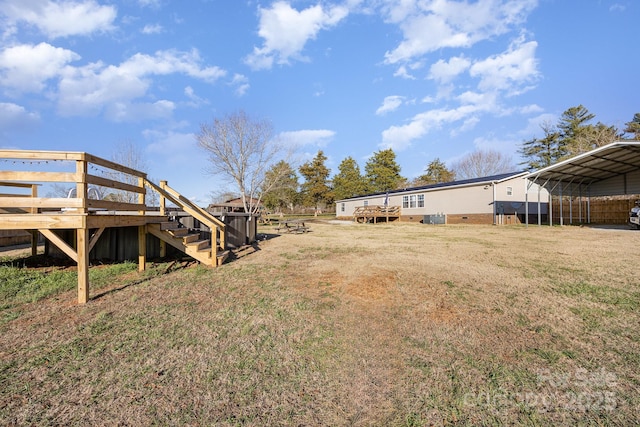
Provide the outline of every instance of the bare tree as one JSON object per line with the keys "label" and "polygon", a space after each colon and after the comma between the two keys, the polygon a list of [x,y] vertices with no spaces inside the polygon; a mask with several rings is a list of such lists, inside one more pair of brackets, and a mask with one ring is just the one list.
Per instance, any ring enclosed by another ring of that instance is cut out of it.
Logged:
{"label": "bare tree", "polygon": [[[143,154],[131,140],[125,140],[117,144],[111,156],[110,160],[119,164],[138,171],[146,173],[148,169],[146,161]],[[138,194],[130,192],[118,190],[114,190],[104,196],[105,198],[114,201],[126,203],[138,203]],[[133,176],[128,174],[111,170],[105,170],[104,173],[108,178],[134,186],[138,185],[138,177]],[[158,200],[158,195],[153,191],[147,191],[146,204],[150,206],[156,205]]]}
{"label": "bare tree", "polygon": [[457,180],[469,179],[505,173],[514,171],[517,168],[513,165],[511,157],[507,156],[500,152],[493,150],[478,150],[468,154],[452,165],[452,169],[455,174]]}
{"label": "bare tree", "polygon": [[208,152],[210,165],[208,172],[214,175],[221,175],[231,180],[236,185],[241,197],[246,212],[257,213],[263,195],[275,184],[274,177],[267,179],[266,172],[271,167],[283,150],[279,143],[273,137],[273,127],[267,120],[250,118],[243,110],[219,118],[215,118],[211,123],[201,124],[200,131],[196,136],[198,144],[201,148]]}

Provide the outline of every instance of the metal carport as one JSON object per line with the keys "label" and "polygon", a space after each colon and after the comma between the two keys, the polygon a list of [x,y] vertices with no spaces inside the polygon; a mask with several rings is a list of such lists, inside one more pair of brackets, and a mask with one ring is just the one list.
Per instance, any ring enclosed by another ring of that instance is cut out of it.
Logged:
{"label": "metal carport", "polygon": [[[559,197],[576,195],[581,198],[586,196],[587,200],[586,212],[579,211],[580,223],[584,217],[587,223],[591,223],[590,212],[590,197],[595,196],[608,196],[634,194],[640,194],[640,141],[619,141],[601,147],[536,171],[532,172],[525,176],[527,188],[525,195],[528,204],[529,189],[535,183],[545,188],[549,194],[549,225],[553,224],[552,207],[552,199],[554,195]],[[560,203],[560,225],[563,225],[562,203]],[[538,225],[541,225],[541,218],[538,212]],[[525,217],[528,226],[528,211]],[[541,197],[538,192],[538,203]],[[573,212],[569,216],[573,220]]]}

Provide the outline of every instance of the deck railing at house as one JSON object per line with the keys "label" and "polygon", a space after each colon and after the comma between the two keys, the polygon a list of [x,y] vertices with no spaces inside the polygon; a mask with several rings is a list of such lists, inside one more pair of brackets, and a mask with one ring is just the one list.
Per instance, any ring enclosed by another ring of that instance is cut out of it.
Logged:
{"label": "deck railing at house", "polygon": [[401,210],[400,206],[368,205],[370,206],[361,206],[355,208],[353,216],[355,221],[360,222],[366,222],[371,219],[376,223],[378,218],[384,218],[388,221],[400,218]]}

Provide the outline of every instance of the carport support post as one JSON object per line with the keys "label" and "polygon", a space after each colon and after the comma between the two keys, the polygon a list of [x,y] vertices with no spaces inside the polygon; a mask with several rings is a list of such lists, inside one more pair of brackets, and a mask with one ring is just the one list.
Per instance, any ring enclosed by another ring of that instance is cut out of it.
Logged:
{"label": "carport support post", "polygon": [[552,198],[552,193],[553,189],[550,190],[548,194],[549,194],[548,201],[548,212],[549,222],[549,226],[552,226],[553,224],[553,217]]}
{"label": "carport support post", "polygon": [[525,188],[525,225],[528,229],[529,221],[529,209],[528,194],[529,186],[528,182],[529,182],[528,178],[526,179]]}
{"label": "carport support post", "polygon": [[560,222],[559,220],[560,226],[563,226],[563,197],[562,186],[562,182],[560,181],[559,195],[560,205],[559,209],[560,217]]}
{"label": "carport support post", "polygon": [[570,188],[569,202],[570,202],[569,206],[570,222],[571,226],[573,223],[573,197],[572,193],[573,185],[571,185]]}
{"label": "carport support post", "polygon": [[538,222],[538,226],[541,226],[541,188],[539,184],[538,185],[538,197],[537,204]]}

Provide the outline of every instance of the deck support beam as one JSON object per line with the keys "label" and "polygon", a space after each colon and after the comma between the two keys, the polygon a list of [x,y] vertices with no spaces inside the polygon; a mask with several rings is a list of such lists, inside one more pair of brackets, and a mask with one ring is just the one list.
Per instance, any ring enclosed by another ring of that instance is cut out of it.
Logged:
{"label": "deck support beam", "polygon": [[138,227],[138,271],[145,271],[146,267],[146,240],[147,228],[144,224]]}
{"label": "deck support beam", "polygon": [[78,303],[83,304],[87,303],[89,299],[89,231],[87,227],[76,230],[77,236],[77,261],[78,283]]}

